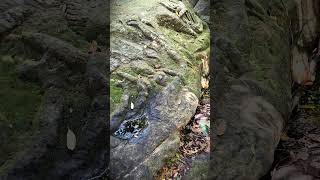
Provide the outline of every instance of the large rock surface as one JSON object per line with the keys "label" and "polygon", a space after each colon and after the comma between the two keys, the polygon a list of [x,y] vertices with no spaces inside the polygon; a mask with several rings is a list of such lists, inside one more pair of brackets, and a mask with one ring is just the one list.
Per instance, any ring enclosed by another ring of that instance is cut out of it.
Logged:
{"label": "large rock surface", "polygon": [[[8,72],[0,73],[1,87],[0,119],[1,137],[6,138],[1,145],[1,164],[0,171],[1,179],[87,179],[108,174],[115,179],[149,177],[154,176],[168,158],[176,152],[179,146],[179,129],[189,121],[196,109],[200,92],[200,77],[199,66],[202,58],[209,53],[209,28],[194,12],[188,1],[149,1],[139,0],[112,1],[111,22],[108,22],[109,1],[101,0],[32,0],[28,1],[18,0],[3,0],[0,5],[1,70],[9,67]],[[72,130],[76,139],[76,149],[69,150],[67,136]],[[112,163],[108,171],[107,165],[109,158],[108,144],[110,140]],[[111,23],[111,49],[106,47],[109,37],[108,30]],[[17,91],[20,95],[16,98],[8,98],[4,95],[13,93]],[[28,94],[25,111],[22,96]],[[7,99],[9,106],[17,109],[5,107]],[[109,107],[111,111],[111,117],[107,116]],[[111,95],[109,106],[108,89]],[[109,140],[109,125],[112,135]],[[14,137],[20,133],[19,139]],[[112,77],[109,83],[109,73]],[[140,132],[135,134],[128,131]]]}
{"label": "large rock surface", "polygon": [[[2,179],[88,179],[108,173],[111,179],[151,179],[163,165],[167,158],[174,156],[179,146],[179,128],[184,126],[195,112],[200,92],[200,76],[199,67],[202,58],[209,54],[209,28],[201,18],[208,20],[207,0],[173,1],[151,0],[134,0],[112,1],[111,6],[111,48],[106,47],[109,36],[105,33],[109,23],[107,18],[108,10],[106,0],[61,0],[3,0],[0,4],[0,34],[1,70],[8,69],[13,72],[0,71],[0,118],[1,138],[7,138],[0,145],[4,150],[0,152],[1,160],[0,174]],[[290,56],[301,56],[312,46],[314,38],[318,36],[318,19],[313,17],[319,16],[318,2],[314,0],[286,1],[276,0],[268,2],[261,0],[217,0],[212,2],[211,13],[214,49],[212,56],[211,95],[214,99],[212,106],[215,124],[213,133],[221,126],[226,126],[225,131],[213,136],[213,140],[209,174],[211,179],[258,179],[266,173],[272,164],[274,150],[278,142],[282,128],[289,115],[291,108],[291,91]],[[188,177],[194,178],[197,174],[207,172],[207,157],[195,161]],[[69,128],[74,132],[77,141],[75,150],[68,150],[66,136]],[[108,170],[107,165],[109,157],[107,146],[110,140],[111,162]],[[290,55],[290,51],[295,45],[299,50],[297,55]],[[8,113],[6,107],[17,107]],[[16,134],[25,135],[17,139],[13,138]],[[108,103],[108,90],[110,90],[110,105]],[[111,111],[111,117],[107,117],[109,106]],[[6,94],[16,98],[7,99]],[[297,36],[302,29],[303,36]]]}
{"label": "large rock surface", "polygon": [[[1,154],[0,179],[87,179],[101,174],[107,168],[108,158],[108,98],[108,54],[105,46],[108,35],[104,34],[108,28],[107,15],[107,1],[90,1],[90,5],[85,1],[56,1],[52,0],[40,1],[35,0],[27,1],[21,0],[17,1],[5,0],[0,2],[0,35],[1,41],[0,51],[1,56],[0,67],[10,67],[8,75],[1,72],[1,107],[15,107],[11,109],[0,109],[1,119],[1,136],[6,137],[5,144],[1,143]],[[67,149],[67,133],[69,128],[75,134],[76,146],[72,151]],[[96,40],[101,51],[93,54],[88,54],[88,46],[91,40]],[[6,100],[2,93],[11,93],[17,93]],[[98,13],[101,18],[94,18],[93,12]],[[71,19],[70,14],[76,17],[81,17],[81,19]],[[75,24],[82,25],[76,28]],[[37,98],[30,99],[29,96]],[[105,28],[101,32],[101,27]]]}
{"label": "large rock surface", "polygon": [[[166,160],[174,156],[180,145],[179,129],[186,125],[195,112],[200,94],[200,75],[199,66],[203,57],[209,53],[209,33],[208,26],[196,15],[188,1],[165,1],[155,0],[149,1],[138,0],[134,1],[114,1],[111,5],[111,89],[111,134],[110,175],[111,179],[149,179],[156,175]],[[179,15],[179,8],[182,10]]]}
{"label": "large rock surface", "polygon": [[[267,173],[273,163],[274,151],[279,141],[282,129],[289,117],[291,109],[291,76],[290,65],[292,55],[290,51],[297,43],[297,37],[295,33],[301,29],[301,24],[308,24],[303,30],[310,33],[303,35],[303,41],[311,41],[310,38],[315,36],[313,27],[315,20],[309,21],[302,19],[300,8],[309,9],[301,4],[309,3],[309,7],[315,7],[312,2],[298,1],[279,1],[241,0],[218,0],[213,2],[211,11],[213,38],[214,50],[212,56],[213,71],[211,84],[213,101],[213,113],[215,125],[212,132],[217,132],[223,125],[225,129],[222,135],[213,135],[212,148],[209,176],[210,179],[259,179]],[[310,12],[302,11],[312,17],[313,10]],[[300,29],[296,25],[300,18]]]}

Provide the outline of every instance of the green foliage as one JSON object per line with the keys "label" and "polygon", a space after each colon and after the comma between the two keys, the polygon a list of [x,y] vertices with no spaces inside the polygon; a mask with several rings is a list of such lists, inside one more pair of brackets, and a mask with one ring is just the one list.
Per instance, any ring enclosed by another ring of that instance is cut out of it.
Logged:
{"label": "green foliage", "polygon": [[170,167],[171,166],[175,165],[178,161],[180,161],[183,156],[179,153],[175,153],[175,155],[169,158],[168,157],[165,161],[165,164]]}

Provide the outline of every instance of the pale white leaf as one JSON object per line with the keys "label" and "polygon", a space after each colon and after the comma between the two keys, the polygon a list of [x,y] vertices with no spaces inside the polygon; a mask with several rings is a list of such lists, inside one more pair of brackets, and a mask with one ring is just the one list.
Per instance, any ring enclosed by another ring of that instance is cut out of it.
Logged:
{"label": "pale white leaf", "polygon": [[70,150],[74,150],[76,146],[76,137],[74,133],[71,129],[68,128],[67,137],[67,148]]}

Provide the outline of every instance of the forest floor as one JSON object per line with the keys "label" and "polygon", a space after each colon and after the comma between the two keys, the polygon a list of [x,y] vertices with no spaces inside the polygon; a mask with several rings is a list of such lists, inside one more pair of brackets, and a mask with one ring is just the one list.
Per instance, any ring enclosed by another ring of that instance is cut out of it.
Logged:
{"label": "forest floor", "polygon": [[202,95],[199,102],[200,102],[195,114],[191,119],[191,120],[180,132],[180,136],[181,142],[179,150],[174,157],[168,159],[165,166],[160,170],[159,175],[155,178],[158,180],[180,179],[187,174],[189,169],[192,168],[192,161],[196,159],[200,154],[208,154],[210,151],[210,97],[208,89],[202,89]]}
{"label": "forest floor", "polygon": [[[286,125],[277,148],[275,151],[274,162],[268,174],[259,180],[274,180],[298,178],[304,180],[320,179],[320,66],[318,65],[316,69],[316,78],[312,85],[306,86],[293,86],[293,99],[299,96],[299,101],[293,110],[290,118]],[[187,126],[182,129],[180,135],[181,142],[179,152],[176,153],[176,156],[169,159],[159,173],[156,180],[182,179],[189,172],[192,167],[192,162],[203,154],[208,154],[210,150],[210,97],[208,89],[203,87],[200,102],[195,114]]]}
{"label": "forest floor", "polygon": [[287,123],[275,153],[275,159],[269,174],[261,179],[266,180],[273,179],[271,180],[298,178],[304,180],[320,179],[320,70],[319,65],[316,69],[316,78],[312,86],[297,87],[293,89],[294,93],[300,97],[299,102],[293,110],[291,117]]}

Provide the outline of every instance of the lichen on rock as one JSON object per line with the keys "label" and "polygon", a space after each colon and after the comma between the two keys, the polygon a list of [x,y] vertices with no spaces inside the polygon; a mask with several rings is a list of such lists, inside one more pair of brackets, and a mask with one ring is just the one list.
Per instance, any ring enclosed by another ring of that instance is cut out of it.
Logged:
{"label": "lichen on rock", "polygon": [[[178,141],[173,143],[167,140],[189,121],[196,109],[200,92],[200,71],[196,69],[202,63],[197,53],[208,53],[209,43],[209,30],[207,24],[197,16],[188,1],[150,1],[138,0],[125,2],[114,2],[111,6],[111,59],[117,64],[112,67],[111,77],[114,77],[124,91],[122,95],[123,103],[111,104],[113,111],[111,119],[112,130],[116,135],[110,141],[118,146],[111,149],[111,178],[138,179],[142,177],[153,177],[162,166],[166,158],[164,151],[174,154],[179,146]],[[143,128],[131,128],[135,133],[125,138],[119,136],[129,122],[131,124],[140,117],[146,117],[147,126]],[[171,8],[163,5],[173,3]],[[130,108],[130,103],[134,103],[134,108]],[[160,147],[169,146],[166,150]],[[130,93],[136,89],[138,93]],[[159,156],[154,159],[155,153]],[[159,149],[154,153],[153,149]],[[118,135],[121,140],[117,139]]]}

